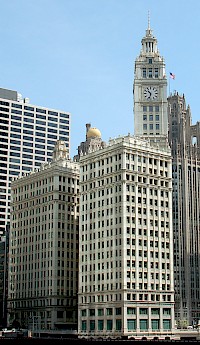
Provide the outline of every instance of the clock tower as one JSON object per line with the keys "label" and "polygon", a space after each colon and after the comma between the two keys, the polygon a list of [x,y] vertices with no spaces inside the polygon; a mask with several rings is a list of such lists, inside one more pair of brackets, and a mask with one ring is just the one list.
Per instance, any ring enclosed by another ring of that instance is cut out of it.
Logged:
{"label": "clock tower", "polygon": [[134,80],[133,90],[134,98],[134,135],[139,136],[148,137],[152,141],[166,141],[168,133],[167,99],[167,78],[165,72],[165,65],[164,58],[160,54],[157,47],[157,40],[153,35],[150,26],[150,22],[148,19],[148,26],[145,37],[141,40],[142,46],[140,54],[136,59],[135,63]]}

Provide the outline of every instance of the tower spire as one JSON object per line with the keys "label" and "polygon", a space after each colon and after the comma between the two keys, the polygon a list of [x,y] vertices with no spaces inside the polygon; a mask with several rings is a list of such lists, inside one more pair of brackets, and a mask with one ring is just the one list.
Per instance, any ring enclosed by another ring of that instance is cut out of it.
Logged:
{"label": "tower spire", "polygon": [[150,30],[150,11],[148,9],[148,30]]}

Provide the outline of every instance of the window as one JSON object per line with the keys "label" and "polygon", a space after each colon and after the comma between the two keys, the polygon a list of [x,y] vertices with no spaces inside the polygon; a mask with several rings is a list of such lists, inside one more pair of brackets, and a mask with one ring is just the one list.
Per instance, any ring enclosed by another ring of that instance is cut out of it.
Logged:
{"label": "window", "polygon": [[155,68],[155,78],[158,78],[159,74],[159,72],[158,68]]}
{"label": "window", "polygon": [[156,121],[159,121],[159,115],[157,113],[156,117]]}
{"label": "window", "polygon": [[113,321],[111,320],[107,320],[107,330],[111,331],[113,327]]}
{"label": "window", "polygon": [[112,308],[108,308],[106,309],[107,311],[107,315],[112,315],[113,313],[113,312]]}
{"label": "window", "polygon": [[140,308],[140,312],[139,310],[140,315],[147,315],[147,308]]}
{"label": "window", "polygon": [[116,308],[116,315],[121,315],[121,308]]}
{"label": "window", "polygon": [[152,330],[158,330],[159,328],[159,320],[155,319],[157,320],[152,320],[151,322]]}
{"label": "window", "polygon": [[143,78],[146,78],[146,68],[143,68]]}
{"label": "window", "polygon": [[163,320],[163,329],[166,330],[170,330],[171,328],[171,321],[169,320]]}
{"label": "window", "polygon": [[143,106],[143,112],[147,112],[147,106]]}
{"label": "window", "polygon": [[57,311],[57,318],[63,318],[63,311]]}
{"label": "window", "polygon": [[[48,126],[50,127],[54,127],[57,128],[58,127],[57,123],[52,122],[48,122]],[[51,130],[51,128],[48,129]]]}
{"label": "window", "polygon": [[149,116],[149,121],[153,121],[153,115],[151,113]]}
{"label": "window", "polygon": [[90,331],[94,331],[95,329],[95,320],[90,320]]}
{"label": "window", "polygon": [[116,319],[116,329],[117,331],[121,331],[122,326],[122,322],[121,319]]}
{"label": "window", "polygon": [[145,113],[143,116],[143,121],[146,121],[147,119],[147,115]]}
{"label": "window", "polygon": [[57,117],[58,113],[53,111],[48,111],[48,114],[52,115],[56,115]]}
{"label": "window", "polygon": [[128,331],[131,331],[136,329],[136,320],[128,319],[127,320],[127,325]]}
{"label": "window", "polygon": [[44,109],[36,108],[36,112],[42,113],[46,113],[46,110]]}
{"label": "window", "polygon": [[103,316],[104,312],[103,314],[103,309],[98,309],[98,316]]}
{"label": "window", "polygon": [[69,118],[69,114],[60,113],[60,117],[67,118]]}
{"label": "window", "polygon": [[82,330],[82,331],[86,331],[87,327],[87,324],[85,320],[83,321],[82,322],[82,328],[81,326]]}
{"label": "window", "polygon": [[151,314],[154,315],[159,315],[160,311],[158,308],[152,308],[151,310]]}
{"label": "window", "polygon": [[148,62],[150,63],[148,64],[152,64],[152,58],[149,58]]}
{"label": "window", "polygon": [[89,309],[89,316],[95,316],[95,309]]}
{"label": "window", "polygon": [[163,311],[163,315],[171,315],[171,309],[169,308],[164,308]]}
{"label": "window", "polygon": [[135,315],[136,313],[136,309],[131,307],[127,307],[127,314],[130,315]]}
{"label": "window", "polygon": [[140,330],[147,330],[147,325],[148,327],[147,321],[148,320],[140,320]]}
{"label": "window", "polygon": [[152,78],[153,74],[152,72],[152,68],[149,68],[148,71],[148,77],[151,78]]}
{"label": "window", "polygon": [[103,330],[104,326],[104,321],[102,320],[98,320],[98,330],[101,331]]}
{"label": "window", "polygon": [[36,120],[36,124],[46,126],[46,122],[40,120]]}
{"label": "window", "polygon": [[25,118],[24,116],[24,122],[34,123],[34,119],[30,118]]}

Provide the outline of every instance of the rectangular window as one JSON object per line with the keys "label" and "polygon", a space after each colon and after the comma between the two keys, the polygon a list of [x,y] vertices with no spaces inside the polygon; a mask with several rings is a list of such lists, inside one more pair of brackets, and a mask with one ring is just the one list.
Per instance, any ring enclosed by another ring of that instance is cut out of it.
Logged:
{"label": "rectangular window", "polygon": [[159,73],[157,72],[159,72],[158,68],[155,68],[155,78],[158,78],[159,77]]}
{"label": "rectangular window", "polygon": [[24,112],[24,115],[32,117],[34,117],[34,113]]}
{"label": "rectangular window", "polygon": [[40,136],[45,137],[45,133],[41,132],[36,132],[36,136]]}
{"label": "rectangular window", "polygon": [[116,329],[117,331],[121,331],[122,326],[122,322],[121,319],[116,319]]}
{"label": "rectangular window", "polygon": [[119,307],[120,308],[116,308],[116,315],[121,315],[121,308]]}
{"label": "rectangular window", "polygon": [[148,71],[148,77],[151,78],[152,78],[153,74],[152,72],[152,68],[149,68]]}
{"label": "rectangular window", "polygon": [[90,331],[94,331],[95,329],[95,320],[90,320]]}
{"label": "rectangular window", "polygon": [[158,330],[159,328],[159,320],[152,320],[151,322],[152,330]]}
{"label": "rectangular window", "polygon": [[34,123],[34,119],[32,118],[27,117],[26,119],[24,116],[24,122]]}
{"label": "rectangular window", "polygon": [[147,130],[147,124],[143,124],[143,130]]}
{"label": "rectangular window", "polygon": [[143,78],[146,78],[146,68],[143,68]]}
{"label": "rectangular window", "polygon": [[171,315],[171,309],[169,308],[164,308],[163,311],[163,315]]}
{"label": "rectangular window", "polygon": [[104,321],[102,320],[98,320],[98,329],[99,331],[103,331],[104,325]]}
{"label": "rectangular window", "polygon": [[143,121],[146,121],[147,119],[147,115],[145,113],[143,116]]}
{"label": "rectangular window", "polygon": [[135,315],[136,313],[136,309],[131,307],[127,307],[127,314],[130,315]]}
{"label": "rectangular window", "polygon": [[57,136],[52,134],[48,134],[48,138],[55,139],[57,139]]}
{"label": "rectangular window", "polygon": [[[46,120],[46,116],[44,115],[36,114],[36,118],[37,118],[41,119]],[[37,124],[37,121],[36,122]]]}
{"label": "rectangular window", "polygon": [[46,110],[44,109],[36,108],[36,112],[42,113],[46,113]]}
{"label": "rectangular window", "polygon": [[137,320],[127,319],[127,325],[128,331],[132,331],[136,329],[136,321]]}
{"label": "rectangular window", "polygon": [[[69,132],[68,131],[64,131],[60,130],[59,133],[60,135],[69,136]],[[68,138],[66,138],[65,141],[68,141]]]}
{"label": "rectangular window", "polygon": [[23,136],[23,140],[32,141],[33,141],[33,137],[27,136]]}
{"label": "rectangular window", "polygon": [[36,121],[36,125],[39,125],[46,126],[46,122],[45,121],[37,120]]}
{"label": "rectangular window", "polygon": [[58,124],[53,122],[48,122],[48,126],[50,127],[54,127],[57,128],[58,126]]}
{"label": "rectangular window", "polygon": [[60,129],[62,129],[69,130],[69,126],[61,125],[60,124]]}
{"label": "rectangular window", "polygon": [[12,107],[17,108],[18,108],[22,109],[22,105],[20,104],[18,104],[12,103]]}
{"label": "rectangular window", "polygon": [[14,140],[11,139],[10,142],[11,144],[16,145],[20,145],[20,141]]}
{"label": "rectangular window", "polygon": [[147,326],[148,326],[147,320],[140,320],[140,330],[147,330]]}
{"label": "rectangular window", "polygon": [[64,119],[60,119],[60,123],[69,124],[69,120]]}
{"label": "rectangular window", "polygon": [[23,133],[23,134],[32,135],[33,135],[33,131],[29,130],[25,130],[24,128]]}
{"label": "rectangular window", "polygon": [[69,118],[69,114],[60,113],[60,117],[67,118]]}
{"label": "rectangular window", "polygon": [[95,309],[89,309],[89,316],[95,316]]}
{"label": "rectangular window", "polygon": [[156,121],[159,121],[159,115],[157,113],[156,117]]}
{"label": "rectangular window", "polygon": [[166,330],[170,330],[171,328],[171,320],[163,320],[163,329]]}
{"label": "rectangular window", "polygon": [[85,320],[83,321],[82,322],[82,328],[81,326],[82,330],[82,331],[86,331],[87,327],[87,324]]}
{"label": "rectangular window", "polygon": [[57,117],[58,113],[53,111],[48,111],[48,114],[52,115],[56,115]]}
{"label": "rectangular window", "polygon": [[141,316],[142,315],[147,315],[148,311],[148,309],[146,308],[140,308],[139,312]]}
{"label": "rectangular window", "polygon": [[107,329],[108,331],[112,331],[113,325],[113,321],[111,320],[107,320]]}
{"label": "rectangular window", "polygon": [[10,146],[10,148],[11,150],[20,151],[20,147],[12,146]]}
{"label": "rectangular window", "polygon": [[107,311],[107,315],[112,315],[113,313],[113,312],[112,308],[107,308],[106,311]]}
{"label": "rectangular window", "polygon": [[103,316],[103,309],[98,309],[98,316]]}
{"label": "rectangular window", "polygon": [[36,130],[42,131],[46,131],[46,128],[45,127],[37,126],[36,124]]}

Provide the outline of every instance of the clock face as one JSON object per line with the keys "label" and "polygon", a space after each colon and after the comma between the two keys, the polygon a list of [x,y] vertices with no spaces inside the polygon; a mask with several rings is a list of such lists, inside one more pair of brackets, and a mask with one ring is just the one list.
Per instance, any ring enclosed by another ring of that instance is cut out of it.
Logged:
{"label": "clock face", "polygon": [[154,100],[156,99],[158,95],[158,91],[155,87],[151,86],[147,87],[144,91],[144,95],[147,100]]}

